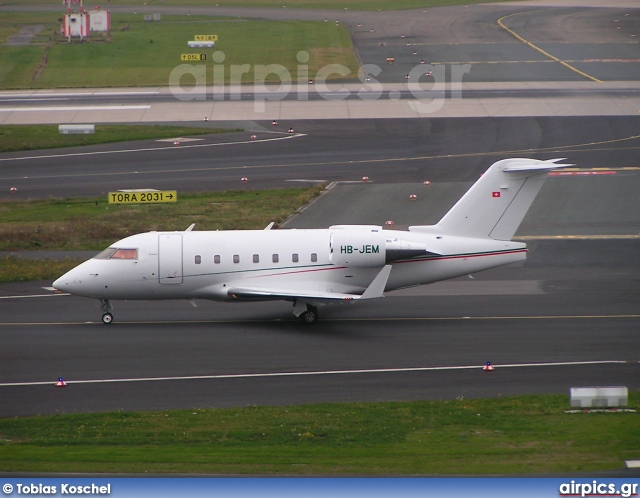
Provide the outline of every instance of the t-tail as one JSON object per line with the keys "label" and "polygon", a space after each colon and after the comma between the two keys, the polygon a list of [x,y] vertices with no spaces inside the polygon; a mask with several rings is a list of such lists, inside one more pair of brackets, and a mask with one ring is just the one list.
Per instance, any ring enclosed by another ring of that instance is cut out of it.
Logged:
{"label": "t-tail", "polygon": [[564,158],[543,161],[523,158],[503,159],[493,164],[484,174],[434,227],[439,232],[449,235],[476,238],[488,238],[496,240],[511,240],[551,170],[574,165],[556,164]]}

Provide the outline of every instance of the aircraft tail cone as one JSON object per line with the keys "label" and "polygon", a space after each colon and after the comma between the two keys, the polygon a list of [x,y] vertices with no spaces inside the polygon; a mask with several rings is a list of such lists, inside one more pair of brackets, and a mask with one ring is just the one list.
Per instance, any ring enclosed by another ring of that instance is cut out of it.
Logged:
{"label": "aircraft tail cone", "polygon": [[495,369],[495,367],[488,361],[483,368],[483,371],[494,371]]}
{"label": "aircraft tail cone", "polygon": [[66,383],[61,376],[55,384],[56,387],[66,387]]}

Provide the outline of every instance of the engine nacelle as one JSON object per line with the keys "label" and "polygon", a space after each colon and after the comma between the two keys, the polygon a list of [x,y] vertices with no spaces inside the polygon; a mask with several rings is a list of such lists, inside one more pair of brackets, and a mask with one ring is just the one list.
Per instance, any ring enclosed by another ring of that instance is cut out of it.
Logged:
{"label": "engine nacelle", "polygon": [[332,232],[330,238],[330,261],[333,265],[352,267],[380,267],[384,265],[386,260],[385,237],[382,231],[372,230],[356,230],[340,229]]}
{"label": "engine nacelle", "polygon": [[403,240],[382,231],[382,227],[368,226],[355,226],[350,228],[334,227],[339,229],[332,231],[330,238],[330,262],[335,265],[350,267],[380,267],[398,260],[424,255],[428,253],[424,244]]}

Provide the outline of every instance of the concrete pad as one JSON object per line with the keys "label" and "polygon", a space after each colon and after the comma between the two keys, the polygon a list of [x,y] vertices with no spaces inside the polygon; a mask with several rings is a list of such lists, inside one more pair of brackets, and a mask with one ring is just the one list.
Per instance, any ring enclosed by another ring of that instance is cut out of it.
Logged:
{"label": "concrete pad", "polygon": [[247,120],[251,121],[260,120],[280,119],[281,109],[280,110],[281,103],[268,101],[264,102],[242,101],[236,102],[220,101],[216,101],[213,106],[213,110],[209,120]]}
{"label": "concrete pad", "polygon": [[47,112],[43,113],[37,112],[0,112],[0,120],[5,114],[6,117],[1,124],[10,125],[50,124],[73,123],[76,115],[76,111],[61,111],[59,112]]}
{"label": "concrete pad", "polygon": [[395,101],[382,99],[374,101],[368,101],[356,99],[348,101],[348,109],[349,117],[353,119],[359,119],[378,118],[382,116],[389,118],[411,118],[422,117],[412,106],[412,100]]}
{"label": "concrete pad", "polygon": [[347,119],[352,117],[349,112],[349,105],[347,101],[333,100],[322,100],[320,101],[309,101],[305,102],[289,101],[285,101],[281,102],[281,119]]}
{"label": "concrete pad", "polygon": [[139,120],[145,122],[179,121],[199,121],[205,118],[211,119],[213,112],[214,103],[205,101],[203,102],[176,102],[151,105],[144,113]]}
{"label": "concrete pad", "polygon": [[489,115],[486,108],[477,101],[470,101],[466,99],[461,100],[455,99],[457,100],[447,100],[441,108],[430,117],[488,117]]}
{"label": "concrete pad", "polygon": [[145,109],[125,110],[113,110],[97,110],[77,111],[73,120],[74,123],[90,123],[99,122],[103,123],[116,122],[140,122],[146,110]]}

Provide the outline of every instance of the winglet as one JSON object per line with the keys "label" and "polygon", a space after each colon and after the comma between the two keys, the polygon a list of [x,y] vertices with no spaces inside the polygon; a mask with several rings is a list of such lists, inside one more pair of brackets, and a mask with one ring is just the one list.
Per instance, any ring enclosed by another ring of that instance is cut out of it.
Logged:
{"label": "winglet", "polygon": [[272,222],[268,224],[264,229],[266,231],[267,231],[271,230],[275,223],[276,222]]}
{"label": "winglet", "polygon": [[189,232],[192,231],[195,226],[195,223],[192,223],[185,231],[185,232]]}
{"label": "winglet", "polygon": [[361,296],[360,299],[371,299],[383,297],[383,294],[393,265],[385,265],[374,279],[369,286]]}

